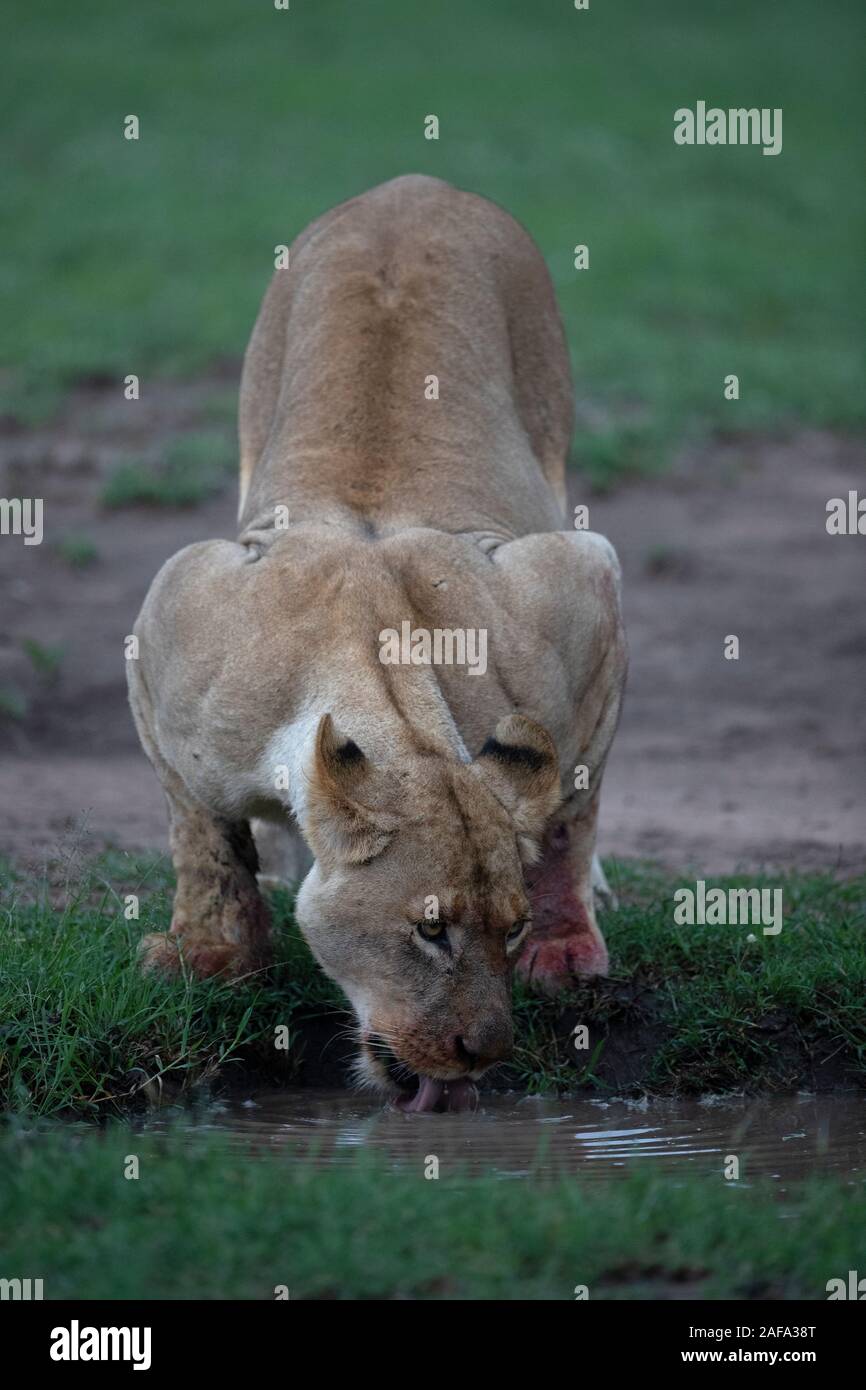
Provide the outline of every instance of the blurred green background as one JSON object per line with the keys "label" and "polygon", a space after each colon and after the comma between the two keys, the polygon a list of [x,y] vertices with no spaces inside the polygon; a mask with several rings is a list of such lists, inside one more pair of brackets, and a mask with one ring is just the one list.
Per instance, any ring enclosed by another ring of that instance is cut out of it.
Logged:
{"label": "blurred green background", "polygon": [[[864,7],[859,0],[595,0],[581,13],[570,0],[293,0],[287,12],[265,0],[159,0],[122,5],[113,0],[6,0],[5,13],[2,314],[0,333],[3,409],[25,419],[45,415],[75,380],[127,374],[186,376],[242,353],[273,264],[273,250],[326,208],[384,179],[412,170],[438,174],[504,204],[529,228],[548,258],[567,328],[578,391],[578,447],[598,462],[664,459],[675,445],[713,429],[771,429],[801,423],[852,427],[864,419],[860,353],[864,203],[862,171]],[[772,159],[755,147],[682,148],[673,143],[673,111],[702,99],[721,106],[783,107],[784,152]],[[733,371],[740,377],[740,401],[723,400],[723,378]],[[123,118],[133,112],[141,119],[139,142],[123,139]],[[423,138],[424,116],[433,112],[442,123],[438,143]],[[574,244],[590,245],[590,270],[573,269]]]}

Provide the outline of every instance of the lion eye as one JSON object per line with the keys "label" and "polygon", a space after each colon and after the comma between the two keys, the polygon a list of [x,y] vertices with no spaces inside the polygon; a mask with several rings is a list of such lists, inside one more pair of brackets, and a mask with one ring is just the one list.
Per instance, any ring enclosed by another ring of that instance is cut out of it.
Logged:
{"label": "lion eye", "polygon": [[416,928],[420,936],[425,940],[439,944],[444,944],[447,940],[447,934],[445,926],[441,921],[435,920],[425,920],[416,924]]}
{"label": "lion eye", "polygon": [[529,925],[528,919],[522,919],[515,923],[506,935],[506,941],[508,945],[513,945],[523,936]]}

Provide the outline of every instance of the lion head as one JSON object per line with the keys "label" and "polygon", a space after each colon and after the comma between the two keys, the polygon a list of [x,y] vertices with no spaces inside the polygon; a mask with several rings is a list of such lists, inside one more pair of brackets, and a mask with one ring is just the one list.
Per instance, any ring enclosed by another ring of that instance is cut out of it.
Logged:
{"label": "lion head", "polygon": [[536,859],[546,823],[561,801],[555,745],[540,724],[517,714],[504,718],[471,763],[424,748],[384,770],[375,768],[355,741],[341,737],[328,714],[318,728],[302,828],[317,859],[299,893],[296,919],[317,960],[348,996],[357,1017],[360,1048],[358,1078],[409,1109],[464,1108],[474,1095],[473,1081],[512,1053],[511,975],[530,928],[530,906],[523,870]]}

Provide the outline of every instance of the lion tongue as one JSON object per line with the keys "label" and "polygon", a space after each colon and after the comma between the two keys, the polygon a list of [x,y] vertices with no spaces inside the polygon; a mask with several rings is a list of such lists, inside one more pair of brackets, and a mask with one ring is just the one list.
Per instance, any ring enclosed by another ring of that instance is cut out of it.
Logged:
{"label": "lion tongue", "polygon": [[445,1087],[445,1083],[428,1077],[420,1077],[419,1086],[415,1095],[407,1099],[401,1098],[398,1102],[399,1108],[404,1111],[414,1113],[431,1112],[435,1109],[442,1097]]}
{"label": "lion tongue", "polygon": [[[458,1112],[473,1108],[477,1094],[473,1085],[468,1076],[447,1083],[427,1077],[421,1077],[416,1094],[408,1099],[401,1098],[397,1103],[402,1111],[412,1113],[430,1113],[439,1108]],[[445,1105],[441,1104],[445,1096]]]}

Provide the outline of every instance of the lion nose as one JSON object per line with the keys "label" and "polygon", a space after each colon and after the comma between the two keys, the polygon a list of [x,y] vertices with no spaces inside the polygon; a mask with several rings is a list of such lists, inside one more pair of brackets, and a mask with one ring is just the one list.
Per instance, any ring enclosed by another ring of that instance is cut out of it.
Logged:
{"label": "lion nose", "polygon": [[474,1026],[466,1032],[455,1039],[455,1048],[459,1061],[469,1072],[505,1060],[511,1056],[513,1045],[513,1032],[510,1020],[492,1020],[484,1024]]}

